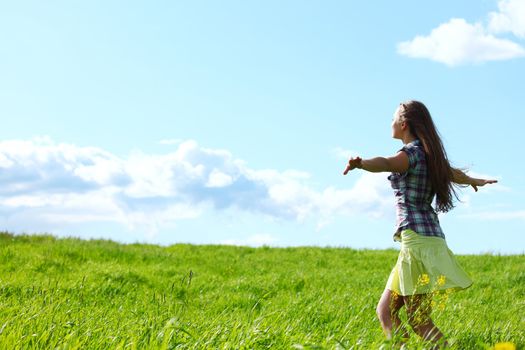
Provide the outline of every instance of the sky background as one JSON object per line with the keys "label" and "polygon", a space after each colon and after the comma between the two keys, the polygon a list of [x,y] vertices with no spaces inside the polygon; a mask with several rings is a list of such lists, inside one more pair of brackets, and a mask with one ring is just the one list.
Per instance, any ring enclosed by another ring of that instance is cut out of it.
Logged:
{"label": "sky background", "polygon": [[440,132],[453,165],[468,168],[472,175],[498,179],[500,183],[475,191],[463,188],[455,210],[439,216],[450,249],[459,254],[497,253],[510,254],[525,253],[525,194],[523,157],[525,121],[525,0],[427,2],[423,7],[418,1],[149,1],[46,1],[0,2],[0,229],[18,233],[51,233],[60,237],[106,238],[122,242],[221,244],[288,246],[312,245],[363,248],[398,248],[392,237],[395,218],[393,196],[385,173],[374,174],[357,171],[342,175],[348,156],[391,156],[403,145],[391,137],[391,118],[400,101],[416,99],[426,103]]}

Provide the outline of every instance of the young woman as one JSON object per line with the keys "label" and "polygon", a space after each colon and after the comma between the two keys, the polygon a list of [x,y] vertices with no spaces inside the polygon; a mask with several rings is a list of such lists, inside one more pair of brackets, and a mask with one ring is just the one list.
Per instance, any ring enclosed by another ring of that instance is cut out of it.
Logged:
{"label": "young woman", "polygon": [[[402,141],[404,145],[397,154],[391,157],[378,157],[369,159],[351,158],[343,174],[357,168],[372,172],[391,172],[389,179],[395,195],[397,220],[393,240],[402,242],[398,260],[391,273],[376,309],[381,325],[388,339],[395,333],[407,339],[408,335],[397,313],[402,306],[406,307],[408,322],[415,332],[424,339],[440,344],[447,345],[442,333],[433,323],[430,317],[432,292],[440,290],[456,290],[468,288],[473,282],[458,264],[453,254],[448,248],[436,212],[447,212],[454,207],[453,200],[456,195],[453,185],[471,185],[476,192],[478,187],[498,182],[494,180],[471,178],[462,171],[451,167],[441,140],[428,110],[420,101],[408,101],[399,105],[394,115],[392,126],[392,136]],[[435,210],[431,205],[435,196]]]}

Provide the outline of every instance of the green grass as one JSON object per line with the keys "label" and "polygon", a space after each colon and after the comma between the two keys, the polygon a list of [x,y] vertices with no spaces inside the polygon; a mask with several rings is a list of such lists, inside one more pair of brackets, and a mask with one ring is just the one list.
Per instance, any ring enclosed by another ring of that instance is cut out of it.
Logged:
{"label": "green grass", "polygon": [[[57,239],[48,235],[14,235],[0,232],[0,349],[100,349],[105,348],[128,349],[158,348],[163,349],[364,349],[391,348],[385,340],[375,314],[375,307],[397,257],[396,250],[356,250],[345,248],[300,247],[296,248],[252,248],[246,247],[180,244],[167,247],[139,244],[124,245],[104,240]],[[444,310],[436,310],[432,317],[455,349],[488,349],[498,342],[511,341],[521,349],[525,346],[525,256],[504,256],[479,255],[456,257],[475,282],[472,288],[451,295]],[[412,332],[409,349],[421,348],[425,345]]]}

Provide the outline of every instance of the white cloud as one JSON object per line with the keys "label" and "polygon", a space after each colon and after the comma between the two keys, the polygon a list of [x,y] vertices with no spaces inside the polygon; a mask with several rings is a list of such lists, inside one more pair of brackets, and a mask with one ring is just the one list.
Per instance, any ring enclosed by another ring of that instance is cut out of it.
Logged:
{"label": "white cloud", "polygon": [[331,187],[319,190],[309,186],[310,174],[293,169],[281,171],[271,169],[257,170],[248,168],[242,160],[235,158],[229,151],[204,148],[192,140],[180,142],[173,152],[162,154],[151,154],[135,151],[125,158],[118,157],[102,149],[55,142],[48,138],[37,138],[32,140],[10,140],[0,142],[0,216],[5,228],[21,226],[38,231],[43,227],[58,227],[70,223],[110,222],[132,229],[145,229],[153,235],[158,229],[180,220],[197,218],[205,211],[232,208],[283,220],[303,220],[314,217],[324,226],[336,215],[352,215],[361,214],[377,216],[392,212],[390,191],[384,175],[362,173],[354,187],[343,190]]}
{"label": "white cloud", "polygon": [[452,66],[470,63],[478,63],[499,60],[506,60],[525,56],[525,49],[521,44],[508,38],[496,37],[502,34],[511,33],[518,39],[525,39],[525,0],[499,0],[498,5],[498,11],[489,13],[484,21],[479,21],[472,24],[461,18],[453,18],[433,29],[429,35],[419,35],[411,40],[402,42],[397,45],[397,50],[399,54],[415,58],[426,58]]}
{"label": "white cloud", "polygon": [[348,216],[359,215],[367,215],[374,218],[378,218],[394,214],[394,205],[392,191],[384,173],[375,173],[363,172],[358,179],[353,187],[349,189],[342,190],[331,187],[326,188],[321,194],[318,199],[318,208],[320,216],[317,229],[319,230],[331,222],[335,214]]}
{"label": "white cloud", "polygon": [[231,185],[233,182],[233,177],[220,171],[216,169],[213,169],[209,176],[208,181],[205,186],[208,187],[225,187]]}
{"label": "white cloud", "polygon": [[505,60],[525,56],[525,49],[518,44],[509,40],[498,38],[491,34],[486,32],[481,23],[469,24],[464,19],[454,18],[448,22],[443,24],[432,30],[428,36],[417,36],[412,40],[399,43],[397,49],[399,54],[415,58],[426,58],[452,66],[468,63],[477,63],[496,60]]}
{"label": "white cloud", "polygon": [[504,0],[498,2],[498,6],[499,12],[491,12],[489,15],[489,22],[488,27],[491,32],[496,33],[503,33],[510,32],[521,38],[525,38],[525,1],[521,0]]}

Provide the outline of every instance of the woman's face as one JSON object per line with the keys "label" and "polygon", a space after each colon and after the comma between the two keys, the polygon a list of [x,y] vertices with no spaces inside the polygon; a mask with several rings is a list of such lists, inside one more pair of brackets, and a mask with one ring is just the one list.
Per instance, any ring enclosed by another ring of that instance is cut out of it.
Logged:
{"label": "woman's face", "polygon": [[402,133],[403,129],[402,129],[404,122],[401,122],[399,116],[401,105],[396,109],[396,110],[393,116],[392,123],[392,137],[396,139],[401,139],[402,137]]}

